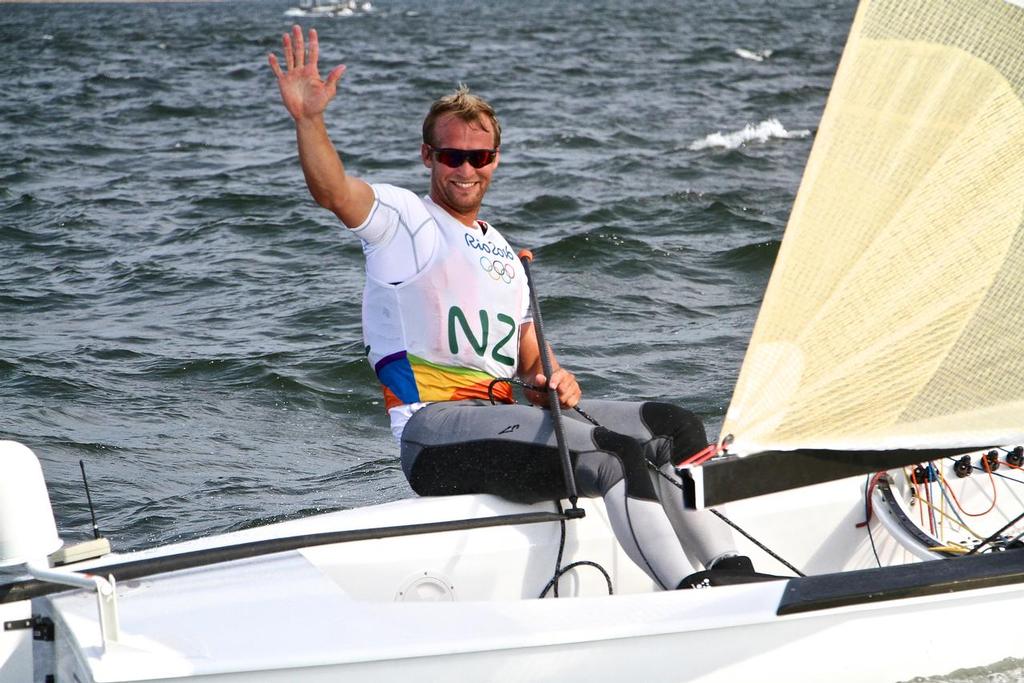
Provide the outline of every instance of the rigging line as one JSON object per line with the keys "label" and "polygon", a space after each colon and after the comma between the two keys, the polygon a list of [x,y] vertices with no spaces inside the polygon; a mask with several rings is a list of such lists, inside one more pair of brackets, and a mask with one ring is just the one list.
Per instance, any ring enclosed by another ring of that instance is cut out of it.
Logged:
{"label": "rigging line", "polygon": [[[925,492],[925,498],[928,499],[928,527],[932,532],[932,536],[938,538],[936,535],[935,524],[935,507],[932,503],[932,479],[929,475],[932,473],[926,471]],[[933,464],[930,463],[928,465],[930,469]]]}
{"label": "rigging line", "polygon": [[[550,586],[554,588],[554,596],[558,598],[558,580],[562,574],[561,565],[566,538],[566,526],[563,519],[560,523],[561,530],[560,533],[560,541],[555,566],[555,572],[550,582],[541,593],[540,598],[544,598]],[[556,509],[560,515],[564,512],[560,501],[555,501]]]}
{"label": "rigging line", "polygon": [[[807,576],[798,569],[717,510],[710,508],[711,512],[750,541],[756,546],[800,577]],[[560,569],[562,551],[560,547],[558,558],[556,562],[556,575],[542,593],[540,597],[544,597],[553,584],[554,594],[558,598],[557,585],[559,577],[571,568],[581,565],[593,565],[605,574],[609,587],[609,593],[612,594],[612,584],[605,571],[600,565],[586,561],[577,562]],[[488,386],[488,397],[494,404],[493,387],[500,382],[514,384],[533,390],[547,392],[547,388],[531,385],[517,378],[495,378]],[[688,464],[698,459],[702,462],[718,454],[719,448],[717,444],[712,444],[683,462]],[[647,466],[660,476],[664,478],[681,491],[683,487],[677,482],[663,473],[649,461],[645,461]],[[595,426],[601,426],[599,422],[577,405],[575,411]],[[571,500],[574,508],[577,504]],[[646,563],[648,558],[644,557]]]}
{"label": "rigging line", "polygon": [[965,515],[973,517],[980,517],[986,515],[995,508],[997,500],[997,490],[993,473],[987,463],[988,462],[983,456],[982,462],[986,463],[985,468],[988,472],[992,486],[992,502],[988,509],[982,512],[976,513],[967,512],[964,508],[951,488],[949,488],[949,492],[952,497],[955,504]]}
{"label": "rigging line", "polygon": [[946,544],[946,506],[948,501],[945,495],[944,487],[941,472],[941,462],[939,467],[935,467],[933,462],[936,475],[936,482],[938,490],[940,507],[939,510],[940,516],[938,520],[939,532],[939,540]]}
{"label": "rigging line", "polygon": [[[635,532],[630,514],[629,499],[627,494],[624,501],[627,524],[636,549],[657,585],[664,590],[668,590],[668,586],[659,575],[643,551]],[[558,578],[571,568],[582,565],[593,565],[606,574],[606,579],[609,583],[609,594],[612,594],[610,579],[600,565],[587,561],[580,561],[560,569],[561,557],[561,548],[556,565],[556,571],[555,576],[552,580],[554,584],[554,595],[558,598],[557,585]],[[488,385],[488,395],[492,404],[494,403],[493,392],[494,385],[500,382],[506,382],[510,384],[516,384],[525,388],[543,392],[547,392],[547,388],[529,384],[517,378],[496,378]],[[578,404],[574,407],[575,411],[595,426],[601,426],[598,421],[585,411]],[[544,597],[551,586],[549,583],[540,597]],[[564,545],[564,535],[562,541]]]}
{"label": "rigging line", "polygon": [[625,485],[623,485],[624,508],[625,512],[627,525],[635,547],[638,553],[643,560],[651,576],[653,576],[658,586],[664,590],[668,590],[668,585],[662,580],[644,552],[635,531],[630,512],[629,497],[626,491]]}
{"label": "rigging line", "polygon": [[1015,524],[1022,519],[1024,519],[1024,511],[1022,513],[1009,522],[979,544],[969,551],[966,555],[972,555],[978,552],[981,548],[995,540],[999,537],[1001,533]]}
{"label": "rigging line", "polygon": [[[962,510],[958,502],[955,501],[955,496],[952,487],[949,482],[940,471],[939,476],[942,485],[940,488],[943,494],[944,498],[948,500],[951,504],[951,509],[959,524],[970,533],[981,539],[981,536],[973,531],[960,514]],[[983,512],[972,516],[982,516]]]}
{"label": "rigging line", "polygon": [[1016,536],[1008,541],[1006,544],[1007,547],[1016,542],[1020,541],[1021,538],[1024,537],[1024,532],[1022,532]]}
{"label": "rigging line", "polygon": [[[488,384],[488,397],[492,405],[496,403],[494,398],[493,389],[496,384],[501,383],[515,384],[525,389],[545,393],[547,392],[547,388],[528,383],[518,378],[495,378]],[[577,404],[573,409],[584,418],[596,426],[601,426],[597,421]]]}
{"label": "rigging line", "polygon": [[881,479],[887,475],[884,470],[873,475],[869,474],[868,487],[865,493],[865,497],[866,511],[865,520],[855,525],[858,528],[866,526],[870,523],[873,513],[873,500],[872,495],[878,484]]}
{"label": "rigging line", "polygon": [[872,514],[871,493],[874,488],[880,473],[873,475],[868,475],[865,479],[865,493],[864,497],[865,503],[865,520],[864,525],[866,528],[872,550],[878,566],[880,569],[882,565],[879,557],[873,535],[870,523]]}
{"label": "rigging line", "polygon": [[[583,560],[574,562],[564,567],[561,566],[566,538],[566,528],[564,517],[560,522],[560,542],[556,560],[554,575],[539,595],[539,599],[545,598],[548,592],[552,590],[555,598],[559,598],[558,587],[558,582],[567,572],[580,566],[592,566],[598,569],[604,577],[608,588],[609,595],[614,595],[614,589],[610,575],[601,565],[595,562]],[[556,500],[555,503],[558,514],[565,514],[560,502]]]}
{"label": "rigging line", "polygon": [[[755,545],[774,559],[782,564],[800,577],[805,577],[806,575],[779,555],[773,551],[750,534],[717,510],[712,508],[706,508],[712,513],[718,517],[725,523],[741,534]],[[647,465],[651,470],[682,491],[683,489],[682,485],[658,469],[654,464],[647,461]]]}
{"label": "rigging line", "polygon": [[[791,570],[798,576],[802,577],[807,576],[790,563],[763,544],[716,509],[710,509],[710,511],[770,556]],[[645,459],[646,466],[661,477],[668,481],[678,489],[682,491],[682,487],[678,482],[664,474],[661,470],[652,463]],[[717,454],[719,449],[717,444],[710,444],[709,446],[688,459],[683,461],[684,463],[697,458],[712,450]],[[600,426],[596,420],[577,406],[577,411],[584,417],[596,426]]]}
{"label": "rigging line", "polygon": [[[1024,484],[1024,481],[1008,475],[989,470],[990,474],[995,477],[999,477],[1017,484]],[[1018,471],[1024,472],[1024,467],[1015,466],[1011,463],[1004,461],[998,461],[998,462]],[[972,469],[984,471],[984,469],[972,464]]]}
{"label": "rigging line", "polygon": [[[949,514],[941,510],[935,510],[942,516],[951,521],[957,521],[962,528],[970,534],[980,539],[982,536],[973,530],[963,520],[958,517],[956,520]],[[935,505],[926,501],[922,501],[923,504],[930,507],[934,507]]]}
{"label": "rigging line", "polygon": [[[940,492],[942,493],[944,501],[949,504],[950,509],[955,517],[958,524],[972,534],[977,536],[969,527],[961,516],[957,508],[953,503],[949,495],[950,485],[940,470],[939,475],[942,486],[940,486]],[[945,512],[945,504],[940,514],[944,515],[948,520],[953,521],[953,518]]]}
{"label": "rigging line", "polygon": [[[1009,462],[1005,460],[998,460],[997,462],[1000,464],[1005,465],[1012,469],[1020,471],[1024,471],[1024,467],[1019,466]],[[996,476],[1000,476],[1008,479],[1017,483],[1024,483],[1020,480],[1016,479],[1012,477],[1007,477],[1006,475],[996,474]]]}
{"label": "rigging line", "polygon": [[[914,488],[915,494],[915,498],[918,502],[920,525],[923,529],[925,523],[924,514],[924,507],[920,504],[924,502],[921,493],[919,485],[916,478],[916,473],[912,469],[909,478]],[[904,470],[905,474],[906,470]]]}

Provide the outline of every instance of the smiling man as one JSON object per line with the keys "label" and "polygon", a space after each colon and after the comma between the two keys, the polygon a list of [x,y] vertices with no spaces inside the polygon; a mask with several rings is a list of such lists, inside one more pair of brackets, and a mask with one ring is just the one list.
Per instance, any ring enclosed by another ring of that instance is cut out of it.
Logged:
{"label": "smiling man", "polygon": [[[403,469],[414,491],[422,495],[490,493],[527,503],[559,499],[566,495],[552,422],[543,393],[527,392],[534,405],[514,404],[508,380],[517,377],[557,393],[561,405],[573,409],[582,399],[576,377],[552,359],[552,377],[542,375],[539,347],[531,319],[529,290],[523,267],[500,232],[479,217],[482,202],[501,159],[501,128],[492,106],[463,87],[433,103],[424,121],[420,158],[430,172],[430,191],[426,198],[388,184],[369,184],[347,173],[326,131],[323,115],[345,69],[339,65],[321,80],[317,66],[319,49],[316,31],[310,29],[308,51],[299,26],[283,37],[285,70],[272,53],[269,57],[286,108],[295,121],[300,162],[313,199],[332,212],[362,241],[367,275],[363,301],[363,330],[368,357],[382,386],[393,434],[400,444]],[[691,586],[693,568],[680,546],[701,565],[725,573],[751,574],[750,560],[737,556],[729,529],[710,513],[683,510],[681,494],[668,480],[679,480],[672,465],[706,447],[707,441],[701,421],[688,411],[669,404],[587,401],[586,410],[601,427],[570,411],[563,423],[580,495],[604,498],[616,536],[629,556],[661,587]]]}

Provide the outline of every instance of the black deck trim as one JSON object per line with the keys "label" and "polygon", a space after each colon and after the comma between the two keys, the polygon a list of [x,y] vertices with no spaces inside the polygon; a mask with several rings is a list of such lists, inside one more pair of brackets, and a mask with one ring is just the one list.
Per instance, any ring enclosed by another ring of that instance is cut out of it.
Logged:
{"label": "black deck trim", "polygon": [[1024,551],[1012,550],[1004,552],[922,562],[896,566],[852,571],[790,579],[776,612],[779,616],[828,609],[838,607],[957,592],[1024,582]]}
{"label": "black deck trim", "polygon": [[[396,526],[336,531],[262,540],[214,548],[203,549],[170,555],[129,561],[80,569],[79,573],[103,576],[113,575],[118,582],[162,573],[211,565],[219,563],[322,545],[492,527],[563,521],[580,517],[570,509],[564,513],[548,512],[534,512]],[[0,604],[24,600],[69,590],[67,586],[34,579],[25,579],[0,586]]]}
{"label": "black deck trim", "polygon": [[[729,456],[713,459],[694,469],[683,469],[684,487],[684,498],[688,506],[714,507],[733,501],[908,465],[977,451],[987,446],[966,448],[917,450],[860,451],[812,449],[801,449],[790,451],[767,451],[743,457]],[[703,501],[697,501],[692,476],[702,477]]]}

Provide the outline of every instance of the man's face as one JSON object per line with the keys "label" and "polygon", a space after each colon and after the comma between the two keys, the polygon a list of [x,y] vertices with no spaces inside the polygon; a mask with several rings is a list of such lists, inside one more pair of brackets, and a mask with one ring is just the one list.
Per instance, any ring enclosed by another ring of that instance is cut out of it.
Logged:
{"label": "man's face", "polygon": [[[431,198],[463,222],[468,224],[476,219],[481,203],[490,183],[492,173],[498,166],[500,154],[489,164],[480,168],[474,168],[467,159],[457,168],[450,167],[434,158],[430,146],[424,144],[420,150],[424,164],[431,169]],[[493,132],[483,119],[468,124],[454,115],[445,115],[437,120],[434,127],[434,149],[478,150],[494,148]]]}

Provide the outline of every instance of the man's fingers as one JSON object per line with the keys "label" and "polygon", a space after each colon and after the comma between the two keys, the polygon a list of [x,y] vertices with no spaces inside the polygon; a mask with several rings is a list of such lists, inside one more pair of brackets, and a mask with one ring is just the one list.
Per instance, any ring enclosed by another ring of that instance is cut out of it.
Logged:
{"label": "man's fingers", "polygon": [[570,408],[577,404],[581,395],[581,391],[577,382],[574,374],[563,369],[559,368],[552,373],[552,377],[548,384],[549,388],[556,391],[562,405]]}
{"label": "man's fingers", "polygon": [[582,392],[573,374],[560,368],[553,371],[551,380],[549,382],[545,376],[539,373],[534,376],[534,384],[542,390],[546,388],[555,391],[559,398],[559,402],[564,406],[570,408],[578,404]]}
{"label": "man's fingers", "polygon": [[301,69],[305,67],[305,45],[301,27],[295,24],[292,31],[293,35],[293,58],[296,68]]}
{"label": "man's fingers", "polygon": [[311,28],[309,32],[309,48],[308,63],[312,66],[314,70],[317,70],[319,53],[318,38],[316,30]]}
{"label": "man's fingers", "polygon": [[334,68],[329,74],[326,82],[326,86],[331,96],[333,96],[336,92],[337,85],[341,77],[344,73],[346,69],[345,65],[340,65]]}
{"label": "man's fingers", "polygon": [[280,79],[284,77],[278,61],[276,57],[273,53],[268,54],[268,59],[270,66],[278,79]]}
{"label": "man's fingers", "polygon": [[282,40],[285,62],[287,68],[290,72],[294,67],[294,61],[291,40],[290,36],[287,33],[282,36]]}

